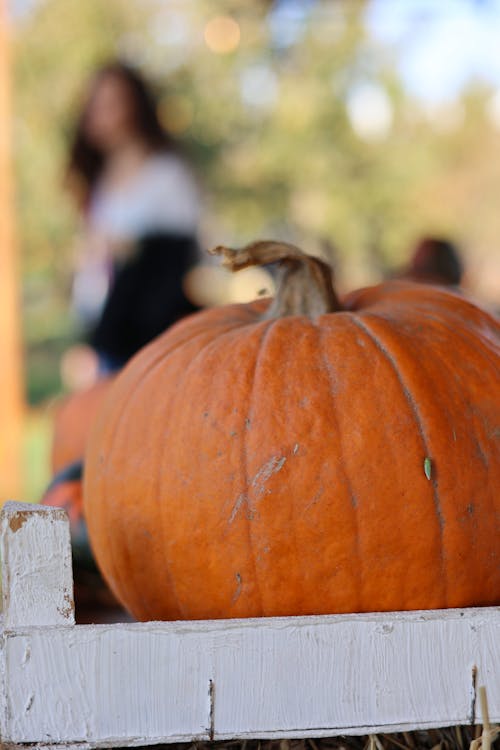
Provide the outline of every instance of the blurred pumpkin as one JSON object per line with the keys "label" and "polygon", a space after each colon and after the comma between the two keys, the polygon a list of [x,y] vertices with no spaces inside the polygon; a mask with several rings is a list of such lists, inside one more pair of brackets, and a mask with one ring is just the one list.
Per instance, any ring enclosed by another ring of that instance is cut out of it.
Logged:
{"label": "blurred pumpkin", "polygon": [[52,450],[52,462],[53,479],[42,497],[41,504],[64,508],[68,513],[70,524],[72,544],[75,560],[80,560],[93,565],[83,513],[83,492],[82,488],[83,458],[91,426],[112,382],[112,378],[108,377],[96,382],[93,386],[70,395],[63,399],[55,413]]}
{"label": "blurred pumpkin", "polygon": [[97,419],[88,446],[84,484],[85,509],[93,549],[102,572],[118,598],[139,619],[210,618],[382,611],[500,604],[499,324],[492,317],[457,294],[437,288],[395,281],[352,293],[340,304],[333,290],[329,266],[285,244],[262,242],[237,251],[218,247],[230,269],[279,262],[281,275],[276,299],[211,309],[185,319],[147,347],[119,375]]}
{"label": "blurred pumpkin", "polygon": [[55,474],[74,462],[83,458],[87,439],[92,423],[101,404],[109,389],[112,379],[108,377],[100,380],[90,387],[67,396],[58,407],[55,415],[52,450],[52,469]]}
{"label": "blurred pumpkin", "polygon": [[91,564],[92,557],[88,540],[87,530],[83,515],[83,494],[82,487],[83,465],[82,461],[76,461],[57,472],[47,489],[41,501],[45,505],[64,508],[68,514],[71,532],[71,539],[74,559],[79,562],[83,559],[87,564]]}

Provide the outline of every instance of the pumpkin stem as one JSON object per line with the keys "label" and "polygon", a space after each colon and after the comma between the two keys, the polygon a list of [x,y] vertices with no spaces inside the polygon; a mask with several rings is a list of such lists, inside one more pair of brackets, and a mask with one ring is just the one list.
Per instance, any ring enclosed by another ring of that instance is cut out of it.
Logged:
{"label": "pumpkin stem", "polygon": [[313,318],[326,313],[341,311],[342,307],[333,287],[332,269],[324,260],[305,254],[297,247],[289,243],[273,241],[258,241],[249,244],[239,250],[221,246],[216,247],[208,252],[223,257],[222,265],[233,272],[251,266],[279,263],[279,275],[276,295],[263,317],[268,318],[276,318],[293,315],[303,315]]}

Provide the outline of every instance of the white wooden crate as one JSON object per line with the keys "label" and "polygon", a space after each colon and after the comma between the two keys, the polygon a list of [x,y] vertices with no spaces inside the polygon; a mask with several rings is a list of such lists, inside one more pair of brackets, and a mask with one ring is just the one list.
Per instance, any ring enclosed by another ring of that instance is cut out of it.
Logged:
{"label": "white wooden crate", "polygon": [[2,511],[3,609],[1,668],[0,738],[4,745],[98,747],[129,746],[202,739],[314,737],[421,729],[482,721],[475,686],[487,685],[490,720],[500,722],[500,608],[353,615],[189,622],[157,622],[109,625],[74,625],[69,526],[63,510],[8,502]]}

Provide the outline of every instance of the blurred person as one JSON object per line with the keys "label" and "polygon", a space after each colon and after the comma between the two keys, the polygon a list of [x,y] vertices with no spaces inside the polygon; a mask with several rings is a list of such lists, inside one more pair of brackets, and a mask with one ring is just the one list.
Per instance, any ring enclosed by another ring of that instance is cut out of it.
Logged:
{"label": "blurred person", "polygon": [[398,277],[422,283],[459,287],[462,281],[464,269],[460,254],[457,248],[451,241],[441,238],[429,236],[418,241],[411,255],[408,266]]}
{"label": "blurred person", "polygon": [[73,289],[73,302],[76,312],[89,334],[89,341],[98,354],[100,374],[105,374],[120,369],[132,355],[176,320],[196,309],[186,296],[183,287],[183,277],[196,262],[198,253],[197,232],[201,209],[200,190],[189,163],[179,146],[160,124],[154,97],[139,72],[120,62],[113,62],[98,70],[91,82],[87,99],[78,118],[68,164],[67,183],[80,211],[83,225]]}
{"label": "blurred person", "polygon": [[67,382],[76,384],[77,391],[60,404],[55,420],[53,455],[54,477],[42,500],[44,504],[66,507],[70,519],[75,588],[79,619],[108,617],[102,608],[116,609],[117,605],[101,578],[90,549],[83,509],[82,482],[85,447],[93,421],[114,379],[113,375],[137,351],[178,319],[196,309],[184,292],[183,279],[198,259],[197,232],[201,209],[200,192],[191,167],[179,146],[160,125],[155,100],[141,76],[131,68],[116,61],[100,69],[92,79],[87,99],[78,118],[68,163],[67,184],[77,204],[82,220],[82,229],[78,247],[78,260],[73,289],[73,305],[88,334],[89,342],[97,354],[99,381],[89,388],[93,368],[84,349],[76,347],[63,359],[63,373]]}

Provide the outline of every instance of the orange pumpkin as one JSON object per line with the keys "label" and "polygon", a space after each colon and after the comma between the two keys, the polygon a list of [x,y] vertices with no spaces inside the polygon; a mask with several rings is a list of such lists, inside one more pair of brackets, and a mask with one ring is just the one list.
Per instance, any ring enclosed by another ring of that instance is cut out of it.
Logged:
{"label": "orange pumpkin", "polygon": [[282,277],[275,300],[211,309],[182,321],[139,353],[119,376],[97,420],[86,458],[84,497],[90,537],[99,566],[116,596],[139,619],[210,618],[382,611],[500,604],[499,324],[493,318],[461,296],[441,289],[395,281],[353,293],[341,305],[334,294],[327,265],[279,243],[256,243],[239,252],[221,249],[230,268],[280,261]]}
{"label": "orange pumpkin", "polygon": [[89,388],[75,393],[67,397],[62,401],[55,414],[52,450],[52,469],[54,473],[83,458],[87,439],[92,423],[101,404],[109,389],[113,378],[103,378]]}
{"label": "orange pumpkin", "polygon": [[89,549],[86,527],[83,516],[83,506],[82,483],[83,466],[81,461],[76,461],[57,472],[41,499],[41,504],[64,508],[68,514],[73,548],[82,546],[82,539]]}
{"label": "orange pumpkin", "polygon": [[90,553],[85,522],[83,517],[82,464],[89,432],[98,410],[109,389],[112,379],[106,378],[99,381],[91,387],[66,397],[62,402],[55,414],[52,450],[52,464],[53,478],[41,500],[41,504],[66,508],[69,517],[73,547],[85,549],[85,557],[89,559]]}

